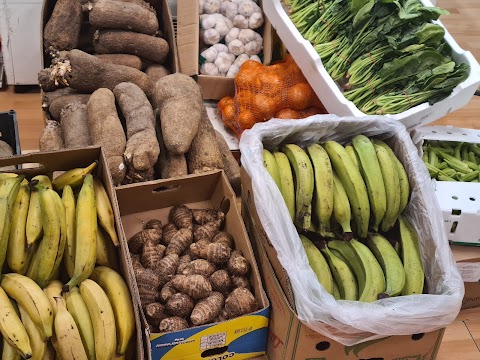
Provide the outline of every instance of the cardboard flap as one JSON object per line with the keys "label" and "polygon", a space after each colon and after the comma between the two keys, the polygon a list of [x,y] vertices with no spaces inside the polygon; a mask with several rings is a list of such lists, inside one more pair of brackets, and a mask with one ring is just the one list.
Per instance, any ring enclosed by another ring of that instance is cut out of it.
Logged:
{"label": "cardboard flap", "polygon": [[177,45],[178,53],[182,55],[179,57],[180,72],[190,76],[198,74],[199,35],[199,7],[198,0],[181,0],[183,6],[178,6],[177,11]]}

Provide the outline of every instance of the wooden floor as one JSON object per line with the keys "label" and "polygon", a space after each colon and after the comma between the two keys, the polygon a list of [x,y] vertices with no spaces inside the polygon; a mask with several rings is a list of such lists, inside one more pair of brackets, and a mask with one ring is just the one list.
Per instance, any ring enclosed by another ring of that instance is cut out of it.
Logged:
{"label": "wooden floor", "polygon": [[[480,360],[480,307],[461,311],[455,322],[447,328],[437,360]],[[450,11],[451,16],[441,18],[443,23],[462,48],[467,49],[472,52],[475,57],[480,60],[480,10],[480,0],[438,0],[437,5],[445,8]],[[23,151],[38,149],[38,139],[43,126],[43,121],[41,109],[39,92],[23,94],[15,94],[11,87],[6,91],[0,91],[0,112],[7,111],[13,109],[17,111],[21,146]],[[439,125],[453,125],[459,127],[463,127],[480,129],[480,96],[475,96],[468,106],[436,122]]]}

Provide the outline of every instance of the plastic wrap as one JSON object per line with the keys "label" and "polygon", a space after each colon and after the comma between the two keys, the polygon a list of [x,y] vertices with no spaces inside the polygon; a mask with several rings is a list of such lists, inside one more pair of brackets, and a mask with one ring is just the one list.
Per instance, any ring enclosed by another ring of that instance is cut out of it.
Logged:
{"label": "plastic wrap", "polygon": [[[278,254],[278,259],[289,275],[299,319],[313,330],[348,346],[392,335],[407,335],[437,330],[450,324],[458,315],[464,294],[464,285],[458,271],[445,234],[440,210],[429,175],[404,126],[393,120],[377,116],[358,118],[349,117],[341,118],[334,115],[316,115],[306,119],[293,121],[275,120],[255,125],[252,129],[244,132],[240,142],[241,162],[251,178],[256,209],[265,231]],[[344,144],[357,134],[380,138],[391,146],[407,171],[412,192],[410,201],[405,211],[405,215],[418,232],[424,264],[428,294],[393,297],[369,303],[354,301],[336,300],[321,286],[309,264],[306,255],[279,190],[263,165],[262,151],[264,147],[270,150],[284,143],[294,143],[304,146],[316,142],[334,140]]]}

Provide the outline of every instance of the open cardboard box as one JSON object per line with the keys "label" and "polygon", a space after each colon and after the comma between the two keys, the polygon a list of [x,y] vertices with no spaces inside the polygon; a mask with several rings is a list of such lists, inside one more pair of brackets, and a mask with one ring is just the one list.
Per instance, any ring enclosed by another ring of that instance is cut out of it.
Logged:
{"label": "open cardboard box", "polygon": [[275,250],[271,244],[262,226],[255,208],[251,180],[246,172],[242,167],[242,214],[253,245],[267,294],[272,305],[269,327],[269,338],[267,346],[267,357],[272,360],[287,359],[320,359],[324,360],[355,359],[397,360],[402,359],[435,359],[437,355],[444,333],[444,329],[427,333],[415,334],[408,336],[392,336],[351,346],[345,346],[326,337],[314,331],[300,321],[295,310],[295,300],[288,276],[278,260]]}
{"label": "open cardboard box", "polygon": [[144,351],[142,338],[140,316],[133,295],[139,291],[132,289],[136,285],[129,269],[131,265],[128,261],[128,248],[125,241],[121,236],[120,219],[115,192],[113,186],[110,173],[106,164],[106,157],[100,147],[89,147],[85,148],[72,150],[40,153],[32,153],[23,155],[8,157],[0,159],[0,167],[15,165],[22,165],[24,169],[20,170],[10,171],[19,174],[25,174],[28,179],[41,174],[51,176],[56,176],[58,172],[63,172],[70,169],[86,167],[96,161],[98,162],[97,166],[92,173],[97,175],[101,180],[109,197],[114,213],[117,234],[119,234],[120,244],[118,251],[118,255],[120,266],[120,272],[125,280],[132,295],[132,300],[134,304],[136,326],[137,330],[135,340],[136,354],[134,358],[140,360],[144,360]]}
{"label": "open cardboard box", "polygon": [[464,280],[465,292],[464,298],[462,304],[462,309],[480,306],[480,247],[470,246],[451,245],[451,249],[453,253],[454,257],[457,262],[457,266]]}
{"label": "open cardboard box", "polygon": [[[177,42],[179,58],[180,72],[190,76],[197,76],[197,82],[201,86],[204,99],[213,100],[219,100],[226,96],[234,96],[235,92],[234,78],[230,78],[219,76],[200,75],[199,70],[199,61],[200,47],[199,43],[200,35],[199,4],[199,0],[180,0],[177,5]],[[254,30],[261,34],[263,38],[263,65],[270,65],[272,58],[272,28],[270,22],[264,14],[264,25],[259,29]],[[258,2],[262,8],[262,0]]]}
{"label": "open cardboard box", "polygon": [[[146,0],[156,11],[160,29],[163,33],[165,39],[168,43],[170,48],[169,54],[164,65],[166,67],[173,73],[179,72],[179,60],[172,14],[170,8],[168,0]],[[51,60],[48,54],[44,51],[43,38],[43,30],[45,25],[51,17],[56,1],[57,0],[43,0],[43,3],[41,15],[41,22],[40,41],[41,53],[43,54],[42,61],[42,68],[49,67],[51,64]],[[43,109],[44,119],[45,125],[47,120],[53,120],[47,109]],[[43,89],[42,91],[42,97],[43,95]]]}
{"label": "open cardboard box", "polygon": [[[124,237],[128,239],[143,228],[145,222],[153,218],[160,219],[164,224],[168,222],[168,215],[171,208],[176,205],[185,204],[192,208],[213,208],[225,212],[224,230],[230,233],[234,238],[236,248],[240,249],[251,265],[250,278],[259,307],[256,312],[216,324],[209,324],[171,333],[159,334],[150,333],[146,320],[140,308],[147,341],[148,359],[227,359],[245,359],[254,357],[265,353],[266,348],[269,311],[269,303],[262,286],[260,276],[249,240],[237,206],[235,196],[226,177],[222,171],[214,171],[209,173],[128,185],[116,189]],[[135,293],[136,299],[140,305],[139,294]]]}

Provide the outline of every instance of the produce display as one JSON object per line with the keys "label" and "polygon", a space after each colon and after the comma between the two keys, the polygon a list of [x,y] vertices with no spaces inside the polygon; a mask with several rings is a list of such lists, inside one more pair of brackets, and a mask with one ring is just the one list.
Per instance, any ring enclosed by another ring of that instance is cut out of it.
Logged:
{"label": "produce display", "polygon": [[272,118],[295,119],[304,118],[316,114],[326,113],[325,109],[299,68],[294,61],[291,56],[287,55],[285,61],[268,66],[249,60],[244,63],[235,78],[235,84],[236,90],[235,97],[225,97],[219,101],[218,108],[224,124],[229,128],[239,137],[244,130],[252,128],[255,123],[265,121]]}
{"label": "produce display", "polygon": [[218,322],[254,312],[259,308],[249,281],[250,264],[239,249],[235,249],[233,235],[221,230],[225,217],[224,213],[211,209],[191,209],[183,204],[172,208],[169,214],[169,223],[165,224],[155,218],[147,222],[144,229],[130,238],[128,242],[142,307],[152,333],[178,331],[193,326]]}
{"label": "produce display", "polygon": [[390,147],[380,139],[370,139],[363,135],[356,135],[346,147],[334,141],[328,141],[323,144],[312,144],[304,149],[296,144],[286,144],[274,151],[263,150],[264,166],[278,186],[291,217],[298,230],[310,264],[318,279],[325,289],[337,299],[370,302],[386,297],[415,294],[422,294],[424,290],[424,272],[416,230],[402,213],[409,202],[410,190],[408,177],[403,166]]}
{"label": "produce display", "polygon": [[461,142],[441,141],[425,141],[423,148],[423,153],[422,158],[432,178],[439,181],[464,182],[480,182],[480,177],[480,148],[479,144],[473,144]]}
{"label": "produce display", "polygon": [[200,73],[205,75],[235,77],[243,63],[248,60],[262,62],[259,56],[263,48],[263,38],[258,31],[264,22],[263,12],[255,0],[200,0],[199,4],[200,24],[200,44],[201,48],[200,59]]}
{"label": "produce display", "polygon": [[454,88],[468,77],[470,70],[468,65],[455,63],[449,46],[444,40],[445,31],[443,27],[432,22],[448,12],[437,7],[426,7],[418,0],[382,1],[367,0],[363,1],[329,0],[319,2],[315,0],[283,0],[290,18],[304,38],[311,42],[321,59],[329,75],[343,87],[345,98],[351,101],[365,114],[395,114],[403,112],[415,106],[426,102],[433,104],[449,96]]}
{"label": "produce display", "polygon": [[2,359],[53,359],[57,357],[65,359],[92,359],[132,358],[134,349],[134,334],[136,329],[132,299],[127,285],[120,274],[116,247],[119,243],[114,223],[112,206],[101,181],[90,173],[96,167],[95,162],[88,167],[72,169],[53,179],[43,175],[37,175],[28,182],[24,175],[9,173],[0,173],[0,224],[1,242],[0,263],[4,269],[0,285],[1,314],[0,329],[3,339]]}

